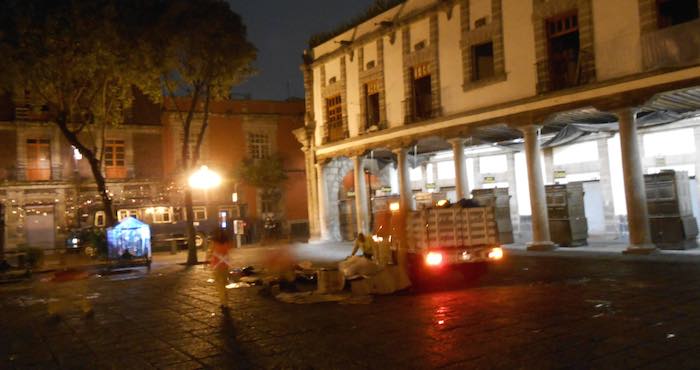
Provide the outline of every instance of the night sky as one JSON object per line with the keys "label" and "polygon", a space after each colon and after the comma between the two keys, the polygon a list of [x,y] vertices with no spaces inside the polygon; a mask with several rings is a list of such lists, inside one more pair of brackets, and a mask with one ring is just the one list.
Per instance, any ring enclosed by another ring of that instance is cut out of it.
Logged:
{"label": "night sky", "polygon": [[258,74],[233,90],[236,93],[250,94],[253,99],[285,100],[290,96],[303,98],[303,80],[299,67],[303,50],[308,47],[308,40],[311,35],[332,30],[339,24],[345,22],[371,5],[375,0],[228,0],[235,12],[241,15],[248,29],[248,39],[258,48],[258,58],[256,64]]}

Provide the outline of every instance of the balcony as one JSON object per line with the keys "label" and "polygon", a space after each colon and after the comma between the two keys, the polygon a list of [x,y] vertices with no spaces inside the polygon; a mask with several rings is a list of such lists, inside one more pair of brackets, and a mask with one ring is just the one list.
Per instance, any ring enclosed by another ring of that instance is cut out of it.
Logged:
{"label": "balcony", "polygon": [[692,21],[661,29],[642,35],[641,41],[643,66],[645,71],[657,69],[679,67],[700,63],[700,18]]}
{"label": "balcony", "polygon": [[125,179],[127,176],[127,171],[125,167],[113,166],[115,167],[105,167],[105,177],[108,179]]}
{"label": "balcony", "polygon": [[51,170],[48,168],[27,168],[26,176],[28,181],[47,181],[51,179]]}
{"label": "balcony", "polygon": [[537,90],[539,94],[561,90],[584,85],[589,83],[595,81],[595,63],[593,54],[583,49],[579,51],[577,58],[559,60],[556,64],[548,59],[539,61],[536,66],[538,79]]}

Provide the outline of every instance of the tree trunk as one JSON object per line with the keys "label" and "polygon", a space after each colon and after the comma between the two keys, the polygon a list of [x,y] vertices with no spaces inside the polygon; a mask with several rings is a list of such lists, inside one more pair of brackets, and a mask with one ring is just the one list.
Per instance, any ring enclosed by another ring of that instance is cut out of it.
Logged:
{"label": "tree trunk", "polygon": [[188,255],[187,262],[188,265],[194,265],[198,263],[197,251],[197,247],[195,242],[195,238],[196,232],[194,225],[194,217],[192,195],[192,190],[188,187],[186,187],[184,193],[184,199],[186,214],[186,219]]}
{"label": "tree trunk", "polygon": [[107,191],[105,178],[102,172],[101,163],[96,153],[85,146],[78,137],[76,132],[72,131],[68,126],[67,117],[67,113],[62,113],[57,116],[56,124],[70,144],[78,150],[88,162],[95,181],[97,186],[104,210],[106,219],[106,226],[113,226],[115,223],[115,216],[113,212],[112,200]]}

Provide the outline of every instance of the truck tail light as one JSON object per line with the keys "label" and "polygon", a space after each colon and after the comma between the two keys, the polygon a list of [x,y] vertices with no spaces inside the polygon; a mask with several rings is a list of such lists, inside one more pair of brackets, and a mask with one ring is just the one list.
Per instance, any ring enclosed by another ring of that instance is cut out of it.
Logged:
{"label": "truck tail light", "polygon": [[502,259],[504,254],[502,248],[498,247],[496,248],[490,249],[492,250],[488,253],[488,257],[489,259],[498,260]]}
{"label": "truck tail light", "polygon": [[430,252],[426,255],[425,259],[425,263],[429,266],[438,266],[442,264],[443,260],[443,256],[441,253],[437,252]]}

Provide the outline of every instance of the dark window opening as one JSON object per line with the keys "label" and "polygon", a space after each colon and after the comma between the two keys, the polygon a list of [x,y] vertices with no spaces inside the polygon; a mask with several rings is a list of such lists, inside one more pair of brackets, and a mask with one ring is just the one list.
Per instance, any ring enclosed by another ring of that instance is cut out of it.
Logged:
{"label": "dark window opening", "polygon": [[432,109],[431,76],[429,75],[414,80],[413,89],[414,87],[414,118],[418,120],[430,118]]}
{"label": "dark window opening", "polygon": [[663,28],[672,26],[691,21],[699,17],[698,0],[657,0],[658,27]]}
{"label": "dark window opening", "polygon": [[494,64],[493,42],[472,46],[473,60],[473,71],[472,80],[477,81],[495,76]]}
{"label": "dark window opening", "polygon": [[331,98],[326,99],[326,116],[329,132],[329,140],[334,141],[344,139],[344,134],[342,114],[342,100],[340,94]]}
{"label": "dark window opening", "polygon": [[550,90],[556,90],[576,86],[580,83],[581,64],[580,61],[580,44],[577,17],[575,13],[553,18],[547,21],[547,26],[549,54],[549,70]]}
{"label": "dark window opening", "polygon": [[368,129],[372,126],[378,125],[380,122],[380,114],[379,95],[379,91],[377,90],[376,83],[368,84],[364,86],[365,90],[366,106],[366,129]]}

